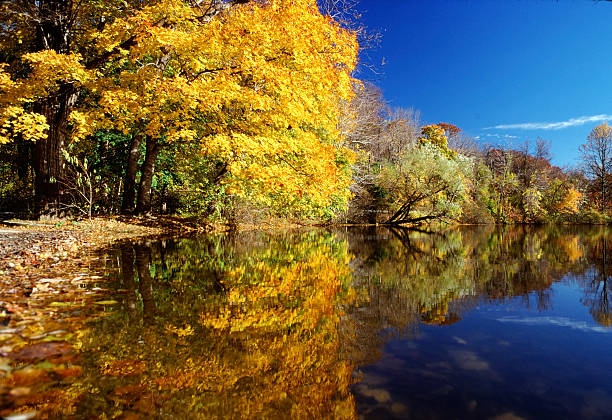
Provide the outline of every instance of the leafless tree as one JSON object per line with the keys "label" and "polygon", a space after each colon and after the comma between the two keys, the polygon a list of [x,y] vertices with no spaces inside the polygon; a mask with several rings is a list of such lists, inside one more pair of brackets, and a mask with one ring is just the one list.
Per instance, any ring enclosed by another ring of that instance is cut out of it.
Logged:
{"label": "leafless tree", "polygon": [[449,136],[448,141],[448,145],[450,149],[469,157],[480,156],[482,153],[482,146],[477,143],[473,137],[469,136],[462,132],[457,133],[457,134]]}
{"label": "leafless tree", "polygon": [[416,145],[420,134],[420,122],[419,124],[420,113],[412,109],[395,108],[397,109],[388,110],[388,117],[380,140],[375,146],[372,151],[378,159],[390,162],[395,163],[403,151]]}
{"label": "leafless tree", "polygon": [[[317,0],[317,4],[320,12],[324,15],[328,16],[345,28],[355,33],[359,43],[360,55],[367,54],[368,51],[376,49],[380,43],[381,35],[378,31],[369,29],[363,24],[361,12],[358,7],[360,0]],[[378,77],[380,72],[377,65],[368,64],[369,60],[361,60],[358,65],[356,73],[365,73],[361,70],[367,70]],[[368,78],[361,77],[359,78],[365,80]]]}
{"label": "leafless tree", "polygon": [[612,168],[612,128],[605,122],[593,129],[587,138],[587,142],[583,144],[579,148],[585,174],[596,183],[601,194],[601,203],[600,207],[602,212],[606,211],[608,182],[607,178]]}

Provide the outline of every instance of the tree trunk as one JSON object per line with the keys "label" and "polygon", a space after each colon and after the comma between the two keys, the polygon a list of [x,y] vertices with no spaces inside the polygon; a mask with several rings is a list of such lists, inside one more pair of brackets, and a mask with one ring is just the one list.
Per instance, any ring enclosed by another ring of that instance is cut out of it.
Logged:
{"label": "tree trunk", "polygon": [[601,179],[601,193],[602,197],[601,210],[602,213],[605,213],[606,204],[606,200],[605,181],[606,183],[605,176],[605,172]]}
{"label": "tree trunk", "polygon": [[[33,164],[35,175],[35,199],[36,211],[38,215],[56,213],[61,199],[61,191],[60,184],[56,181],[62,179],[64,175],[62,150],[66,143],[68,128],[68,118],[70,110],[76,99],[76,93],[74,88],[71,84],[65,83],[59,86],[58,92],[34,104],[34,109],[45,117],[49,128],[46,139],[36,141],[33,157]],[[38,13],[37,35],[34,51],[39,51],[49,49],[61,54],[65,54],[71,52],[69,43],[71,31],[73,6],[71,1],[48,0],[42,0],[37,3]]]}
{"label": "tree trunk", "polygon": [[127,161],[126,172],[124,180],[124,189],[121,210],[123,214],[131,213],[134,209],[134,202],[136,194],[136,177],[138,169],[138,163],[140,156],[140,148],[142,143],[143,137],[139,135],[132,137]]}
{"label": "tree trunk", "polygon": [[147,137],[146,144],[146,155],[141,170],[141,177],[138,194],[136,212],[138,214],[145,214],[151,211],[151,197],[152,179],[154,174],[158,156],[162,146],[154,139]]}
{"label": "tree trunk", "polygon": [[134,252],[132,244],[126,244],[121,246],[121,256],[120,260],[121,268],[121,274],[123,282],[122,287],[128,291],[126,297],[127,313],[131,320],[135,319],[137,311],[137,304],[136,285],[134,281]]}
{"label": "tree trunk", "polygon": [[47,133],[47,138],[38,140],[35,145],[33,159],[35,175],[35,195],[36,211],[38,215],[56,213],[61,199],[61,191],[60,184],[56,181],[64,179],[63,156],[62,151],[65,146],[68,135],[68,118],[71,108],[76,100],[76,93],[74,87],[69,84],[63,84],[57,94],[48,98],[40,103],[35,107],[46,119],[49,126]]}
{"label": "tree trunk", "polygon": [[22,181],[26,181],[30,175],[30,163],[32,160],[32,142],[20,139],[16,144],[17,152],[16,163],[16,167],[18,178]]}

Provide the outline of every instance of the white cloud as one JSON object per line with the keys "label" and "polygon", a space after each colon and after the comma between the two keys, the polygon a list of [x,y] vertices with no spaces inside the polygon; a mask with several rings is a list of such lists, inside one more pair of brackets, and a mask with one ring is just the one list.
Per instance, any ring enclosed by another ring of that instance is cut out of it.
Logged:
{"label": "white cloud", "polygon": [[604,114],[599,114],[599,115],[576,117],[578,118],[571,118],[565,121],[555,122],[537,122],[513,124],[504,124],[484,128],[487,129],[511,129],[534,130],[558,130],[570,127],[583,125],[588,123],[599,122],[607,120],[612,120],[612,115]]}
{"label": "white cloud", "polygon": [[607,328],[596,325],[590,325],[583,321],[574,321],[568,318],[562,317],[551,317],[547,316],[539,317],[528,317],[522,318],[509,316],[507,317],[500,318],[496,321],[502,322],[523,324],[532,326],[545,325],[551,325],[569,328],[587,332],[612,333],[612,329]]}
{"label": "white cloud", "polygon": [[466,370],[481,371],[485,371],[490,369],[489,363],[481,358],[475,353],[471,351],[461,350],[457,351],[452,349],[449,353],[459,367]]}
{"label": "white cloud", "polygon": [[495,134],[487,133],[489,134],[485,134],[485,137],[490,137],[500,139],[517,139],[518,137],[513,135],[505,134],[501,134],[493,133]]}

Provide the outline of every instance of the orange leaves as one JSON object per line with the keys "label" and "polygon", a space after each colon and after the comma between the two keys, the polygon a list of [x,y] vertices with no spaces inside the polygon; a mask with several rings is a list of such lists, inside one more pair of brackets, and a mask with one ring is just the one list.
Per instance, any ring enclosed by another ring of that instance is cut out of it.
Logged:
{"label": "orange leaves", "polygon": [[104,364],[100,369],[100,370],[103,375],[119,377],[139,375],[143,372],[146,366],[144,362],[137,360],[125,359],[127,360],[121,360],[111,361]]}
{"label": "orange leaves", "polygon": [[437,126],[443,129],[447,137],[451,137],[460,133],[461,129],[452,124],[442,122],[438,122]]}

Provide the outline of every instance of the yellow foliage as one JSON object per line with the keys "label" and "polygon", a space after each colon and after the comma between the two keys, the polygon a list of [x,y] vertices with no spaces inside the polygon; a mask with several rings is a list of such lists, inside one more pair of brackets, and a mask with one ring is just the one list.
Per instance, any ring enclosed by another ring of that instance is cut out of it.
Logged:
{"label": "yellow foliage", "polygon": [[0,144],[10,142],[18,135],[25,140],[34,141],[46,138],[49,127],[48,123],[43,115],[29,110],[31,104],[44,97],[52,94],[62,85],[81,85],[91,80],[92,76],[91,72],[87,71],[82,63],[82,57],[77,54],[60,54],[52,50],[45,50],[26,54],[21,58],[30,66],[31,71],[26,79],[15,81],[6,70],[6,65],[0,66]]}
{"label": "yellow foliage", "polygon": [[437,124],[432,124],[421,128],[422,137],[419,138],[419,142],[422,144],[430,143],[437,147],[447,158],[451,159],[457,156],[457,153],[452,150],[448,148],[448,138],[443,127]]}
{"label": "yellow foliage", "polygon": [[577,213],[579,209],[580,204],[582,200],[583,194],[573,188],[569,188],[562,201],[559,206],[559,211],[571,213]]}
{"label": "yellow foliage", "polygon": [[202,152],[228,161],[230,190],[238,195],[246,195],[267,205],[315,208],[328,207],[334,200],[345,204],[349,194],[351,153],[342,146],[338,127],[340,102],[351,100],[353,80],[350,75],[356,64],[358,48],[355,35],[319,13],[314,1],[277,0],[266,3],[251,3],[234,7],[211,20],[201,19],[201,10],[180,1],[163,0],[128,17],[118,19],[98,37],[98,48],[107,52],[133,36],[137,43],[116,60],[122,71],[98,78],[89,88],[99,95],[98,107],[90,110],[93,128],[112,128],[128,133],[139,132],[167,143],[179,141],[201,142]]}
{"label": "yellow foliage", "polygon": [[[158,299],[159,311],[170,310],[165,314],[178,317],[143,327],[129,320],[125,325],[106,323],[102,328],[111,327],[114,333],[90,334],[82,351],[94,346],[93,352],[100,360],[94,363],[114,388],[138,385],[137,395],[155,394],[164,410],[180,418],[275,418],[280,414],[290,418],[355,418],[355,403],[349,389],[352,381],[353,363],[341,355],[340,319],[342,306],[350,304],[352,297],[345,289],[349,274],[347,245],[330,236],[305,235],[296,240],[273,239],[271,245],[233,254],[231,260],[225,261],[219,274],[224,293],[214,296],[200,296],[199,301],[189,301],[187,313],[182,313],[179,308],[182,298],[179,293],[173,293],[165,305]],[[131,410],[133,401],[119,402],[118,412]],[[193,308],[201,308],[199,323],[193,323]],[[102,382],[94,376],[91,382],[97,385]],[[94,389],[93,398],[102,391]],[[99,346],[107,349],[102,353]]]}
{"label": "yellow foliage", "polygon": [[[342,146],[339,129],[339,106],[352,98],[354,81],[351,75],[356,65],[358,48],[356,35],[320,13],[314,0],[276,0],[233,5],[215,16],[207,15],[207,5],[180,0],[161,0],[153,2],[79,2],[79,9],[74,11],[79,29],[70,40],[74,53],[61,54],[51,49],[23,54],[19,59],[30,71],[24,79],[12,78],[6,68],[0,68],[0,143],[6,143],[18,136],[34,141],[45,138],[49,123],[32,109],[66,87],[81,95],[80,109],[70,115],[73,140],[81,139],[101,129],[114,129],[126,134],[147,136],[160,144],[195,142],[201,145],[202,153],[227,162],[230,174],[226,179],[230,191],[266,205],[319,212],[346,204],[349,195],[351,152]],[[16,45],[29,28],[18,16],[6,17],[16,29],[10,45],[0,49],[19,51]],[[103,30],[99,25],[100,16],[106,17]]]}

